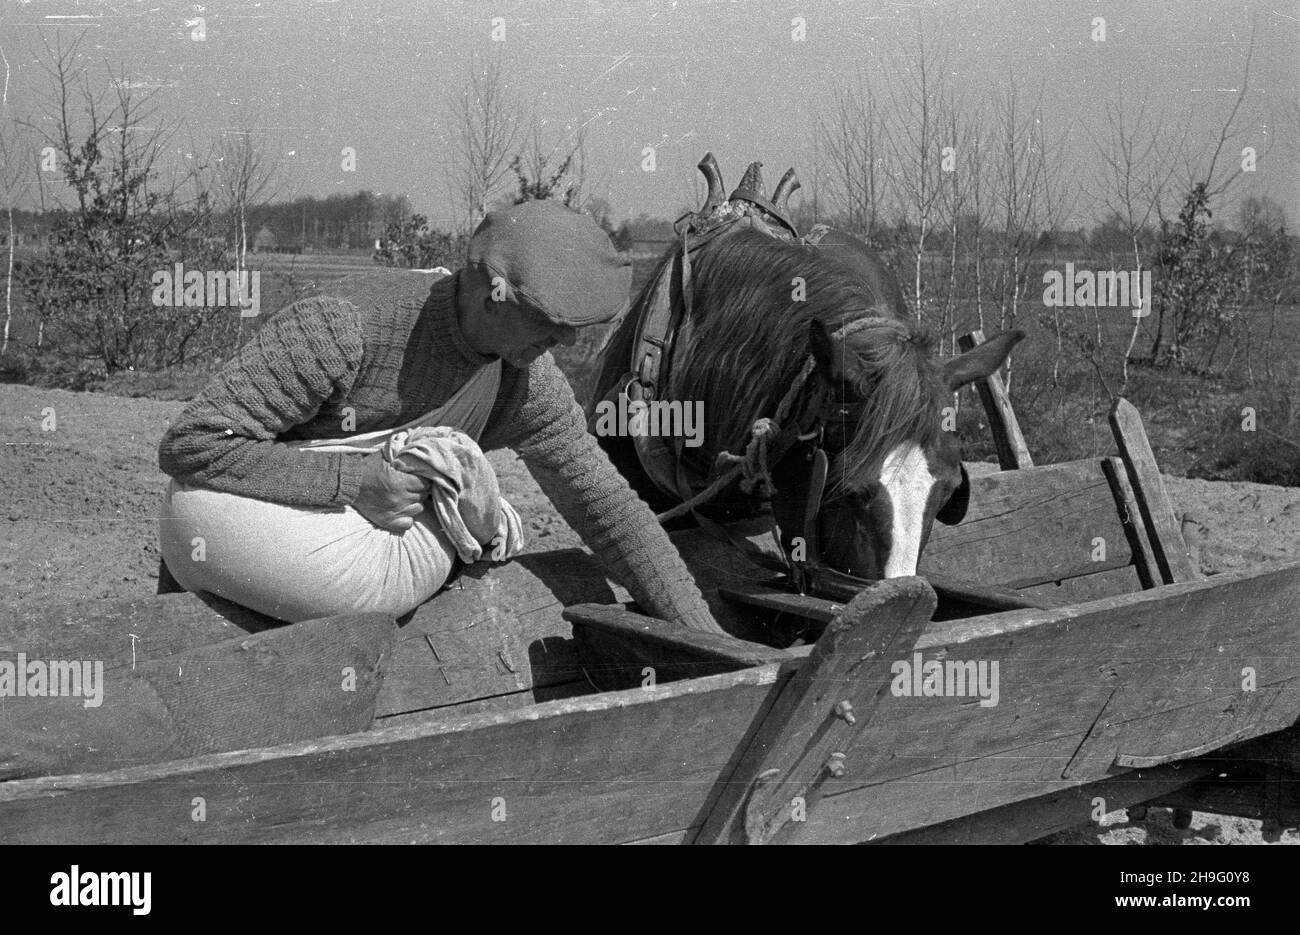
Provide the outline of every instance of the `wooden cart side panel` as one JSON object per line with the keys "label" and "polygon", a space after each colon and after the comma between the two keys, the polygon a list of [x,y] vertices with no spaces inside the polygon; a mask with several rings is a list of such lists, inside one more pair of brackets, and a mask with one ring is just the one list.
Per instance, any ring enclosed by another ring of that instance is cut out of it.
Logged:
{"label": "wooden cart side panel", "polygon": [[971,502],[966,518],[957,526],[934,525],[919,565],[921,576],[931,573],[1019,589],[1131,566],[1134,559],[1101,458],[1072,462],[997,473],[971,479]]}
{"label": "wooden cart side panel", "polygon": [[[316,742],[211,756],[96,775],[51,777],[0,784],[0,843],[353,843],[370,842],[495,843],[605,843],[638,840],[682,831],[696,824],[719,776],[728,770],[751,725],[760,720],[779,676],[774,665],[690,681],[550,703],[508,713],[442,718]],[[205,820],[194,819],[201,798]]]}
{"label": "wooden cart side panel", "polygon": [[[1023,774],[1044,780],[1054,769],[1057,780],[1084,747],[1087,763],[1074,762],[1070,780],[1091,781],[1105,775],[1118,755],[1153,758],[1228,742],[1288,727],[1300,714],[1300,650],[1295,641],[1295,608],[1300,602],[1300,564],[1275,563],[1262,568],[1051,611],[1019,611],[936,624],[917,642],[923,671],[929,662],[983,664],[991,677],[997,663],[997,704],[982,705],[967,682],[967,694],[916,695],[915,660],[908,660],[911,692],[886,698],[873,722],[849,754],[847,775],[832,784],[845,791],[967,765],[970,761],[1003,757],[1018,762]],[[1046,738],[1070,738],[1067,760],[1046,762],[1041,777],[1023,749]],[[1242,690],[1248,673],[1255,690]]]}
{"label": "wooden cart side panel", "polygon": [[[730,774],[777,689],[778,667],[766,667],[466,719],[441,718],[322,742],[210,757],[99,776],[57,777],[0,784],[0,836],[9,841],[633,841],[697,827],[721,776]],[[982,708],[973,697],[884,697],[877,715],[845,757],[845,776],[826,780],[825,796],[797,831],[800,839],[845,841],[897,833],[1108,778],[1115,754],[1155,757],[1204,744],[1190,729],[1207,722],[1228,733],[1263,734],[1294,724],[1300,706],[1294,608],[1300,601],[1300,564],[1270,566],[1054,611],[1019,611],[930,625],[916,645],[926,659],[997,661],[1002,665],[999,704]],[[1266,704],[1243,704],[1242,668],[1254,668],[1258,691],[1271,693]],[[192,821],[195,796],[206,801],[207,822]],[[1077,759],[1078,771],[1068,780],[1062,774]]]}

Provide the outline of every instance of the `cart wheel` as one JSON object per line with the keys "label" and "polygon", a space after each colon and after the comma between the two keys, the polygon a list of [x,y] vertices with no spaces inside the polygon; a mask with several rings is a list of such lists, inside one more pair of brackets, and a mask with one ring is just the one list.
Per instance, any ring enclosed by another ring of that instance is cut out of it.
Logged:
{"label": "cart wheel", "polygon": [[1127,816],[1129,821],[1135,823],[1140,823],[1146,820],[1148,812],[1148,806],[1144,805],[1137,805],[1127,809]]}
{"label": "cart wheel", "polygon": [[1192,820],[1192,810],[1184,808],[1173,808],[1173,826],[1179,830],[1186,830],[1191,826]]}

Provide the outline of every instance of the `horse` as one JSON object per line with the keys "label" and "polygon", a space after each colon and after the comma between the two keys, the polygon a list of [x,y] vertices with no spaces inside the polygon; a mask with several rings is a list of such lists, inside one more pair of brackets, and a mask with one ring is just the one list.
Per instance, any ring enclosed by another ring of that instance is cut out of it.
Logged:
{"label": "horse", "polygon": [[[710,186],[705,206],[677,223],[684,239],[661,257],[654,274],[598,354],[588,425],[596,430],[597,401],[642,404],[640,428],[629,432],[596,431],[600,444],[639,495],[658,511],[705,497],[692,509],[701,524],[716,530],[719,523],[770,512],[779,521],[786,555],[815,543],[815,561],[833,570],[868,580],[914,575],[934,521],[957,524],[966,513],[970,487],[955,434],[942,429],[943,410],[959,387],[997,371],[1024,332],[1004,332],[958,357],[938,359],[931,334],[910,316],[896,277],[867,245],[846,231],[821,226],[802,238],[788,218],[787,200],[799,182],[788,171],[770,200],[762,184],[761,163],[752,163],[737,189],[723,199],[720,173],[710,153],[699,165]],[[653,404],[703,405],[704,431],[694,447],[648,435],[644,413]]]}

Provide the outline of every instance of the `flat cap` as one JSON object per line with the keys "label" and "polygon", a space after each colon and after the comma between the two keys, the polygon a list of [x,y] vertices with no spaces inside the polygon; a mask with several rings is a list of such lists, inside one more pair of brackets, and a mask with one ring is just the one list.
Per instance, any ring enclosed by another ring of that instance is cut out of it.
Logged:
{"label": "flat cap", "polygon": [[632,271],[630,256],[618,253],[605,233],[590,216],[576,212],[554,201],[536,200],[489,212],[470,239],[467,262],[483,267],[491,277],[501,277],[512,294],[510,299],[532,306],[553,323],[582,326],[611,321],[628,308]]}

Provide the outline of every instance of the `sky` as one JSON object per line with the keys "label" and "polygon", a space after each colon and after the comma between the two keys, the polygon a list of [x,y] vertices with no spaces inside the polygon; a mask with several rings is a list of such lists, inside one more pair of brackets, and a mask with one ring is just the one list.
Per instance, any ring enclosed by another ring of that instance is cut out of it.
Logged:
{"label": "sky", "polygon": [[[856,77],[875,88],[888,70],[906,67],[918,35],[946,55],[945,76],[967,104],[989,104],[1012,80],[1030,97],[1040,96],[1051,126],[1068,135],[1060,169],[1080,187],[1074,223],[1090,221],[1092,204],[1083,193],[1109,100],[1140,104],[1189,129],[1191,147],[1211,145],[1240,88],[1253,26],[1256,35],[1247,99],[1238,117],[1234,159],[1247,144],[1261,153],[1257,170],[1239,182],[1232,194],[1265,193],[1283,205],[1294,227],[1300,220],[1300,0],[1151,0],[832,2],[828,0],[550,0],[544,3],[339,0],[183,3],[152,0],[0,0],[0,32],[5,120],[38,118],[49,89],[44,43],[82,41],[80,60],[93,87],[106,88],[106,69],[123,70],[136,85],[156,89],[159,121],[180,127],[172,142],[178,155],[252,113],[274,138],[286,194],[318,196],[362,190],[405,194],[440,227],[454,221],[446,180],[448,99],[465,86],[472,59],[498,55],[521,110],[536,117],[544,141],[553,146],[585,127],[589,189],[609,201],[615,220],[637,215],[674,216],[689,202],[700,157],[714,151],[730,189],[750,160],[764,161],[770,185],[792,164],[807,184],[814,173],[816,125],[833,87]],[[1106,19],[1106,42],[1092,41],[1096,16]],[[343,169],[343,147],[356,150],[355,170]],[[654,171],[646,171],[645,147],[654,147]]]}

